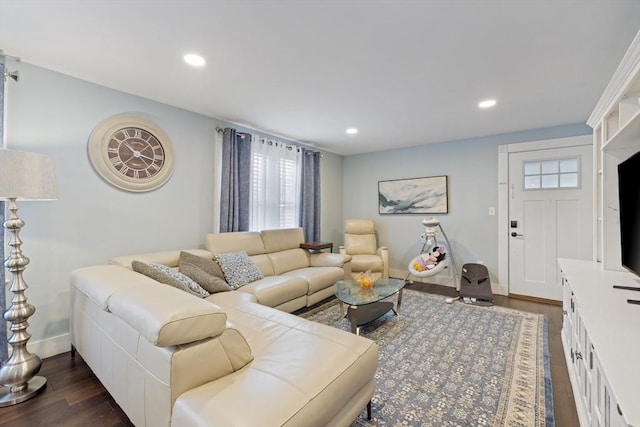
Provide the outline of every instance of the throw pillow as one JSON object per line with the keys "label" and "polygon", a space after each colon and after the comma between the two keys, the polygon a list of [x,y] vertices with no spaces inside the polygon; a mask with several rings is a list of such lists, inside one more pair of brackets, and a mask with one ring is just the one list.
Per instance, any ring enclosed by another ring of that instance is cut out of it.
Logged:
{"label": "throw pillow", "polygon": [[227,282],[232,288],[236,289],[249,283],[263,278],[264,277],[262,273],[249,257],[245,251],[238,252],[226,253],[216,255],[214,258],[220,266]]}
{"label": "throw pillow", "polygon": [[148,264],[135,260],[131,262],[133,270],[149,277],[161,283],[169,285],[201,298],[207,297],[211,294],[204,289],[197,283],[185,275],[169,267],[159,264]]}
{"label": "throw pillow", "polygon": [[181,251],[179,257],[179,270],[182,271],[184,265],[189,264],[195,265],[209,274],[224,279],[224,274],[221,269],[217,262],[211,259],[208,259],[185,251]]}
{"label": "throw pillow", "polygon": [[211,294],[221,292],[233,290],[233,289],[224,279],[208,273],[207,271],[193,264],[187,263],[180,267],[181,273],[182,273],[196,282],[203,288]]}

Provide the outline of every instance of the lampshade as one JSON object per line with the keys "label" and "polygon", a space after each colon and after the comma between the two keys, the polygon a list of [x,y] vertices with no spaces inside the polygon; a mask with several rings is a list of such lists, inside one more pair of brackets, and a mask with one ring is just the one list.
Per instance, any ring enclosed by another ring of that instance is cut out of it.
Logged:
{"label": "lampshade", "polygon": [[57,199],[57,189],[53,159],[43,155],[35,153],[11,150],[0,150],[0,199],[5,199],[16,198],[19,200],[53,200]]}

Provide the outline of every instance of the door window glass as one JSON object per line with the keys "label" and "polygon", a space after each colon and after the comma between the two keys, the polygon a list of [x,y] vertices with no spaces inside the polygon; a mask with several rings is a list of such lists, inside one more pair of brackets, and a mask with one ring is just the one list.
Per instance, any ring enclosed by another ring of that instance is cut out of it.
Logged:
{"label": "door window glass", "polygon": [[524,170],[523,182],[525,190],[548,189],[578,188],[580,180],[579,161],[578,157],[569,158],[549,159],[524,162],[523,172]]}

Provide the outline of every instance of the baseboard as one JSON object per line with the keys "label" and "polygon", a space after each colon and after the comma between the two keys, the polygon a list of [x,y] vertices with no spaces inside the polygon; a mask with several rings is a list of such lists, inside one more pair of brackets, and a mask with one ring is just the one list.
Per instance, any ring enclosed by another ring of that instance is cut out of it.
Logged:
{"label": "baseboard", "polygon": [[53,356],[70,351],[71,346],[70,341],[70,334],[66,333],[58,336],[39,341],[29,342],[27,347],[29,352],[37,355],[42,359]]}
{"label": "baseboard", "polygon": [[509,293],[507,297],[511,298],[529,301],[541,303],[558,306],[562,306],[562,301],[542,298],[524,295]]}

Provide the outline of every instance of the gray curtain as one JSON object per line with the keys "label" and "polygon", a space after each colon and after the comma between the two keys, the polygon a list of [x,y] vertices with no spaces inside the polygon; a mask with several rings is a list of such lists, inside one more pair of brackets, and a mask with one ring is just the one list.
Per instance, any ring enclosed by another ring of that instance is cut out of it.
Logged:
{"label": "gray curtain", "polygon": [[[3,128],[4,106],[4,69],[5,71],[4,57],[0,56],[0,148],[4,148],[3,141]],[[0,361],[4,361],[8,357],[7,340],[7,325],[3,318],[0,321],[1,326],[0,329]],[[5,269],[3,264],[0,270],[0,287],[2,290],[0,293],[0,309],[3,314],[6,308]],[[4,226],[0,230],[0,259],[4,263],[5,257],[4,250],[5,246],[4,241]],[[4,223],[5,206],[4,201],[0,201],[0,224]]]}
{"label": "gray curtain", "polygon": [[251,139],[249,134],[240,133],[232,128],[225,128],[223,132],[222,165],[220,209],[220,232],[249,231],[249,221],[250,205],[249,201],[251,186]]}
{"label": "gray curtain", "polygon": [[320,163],[321,153],[314,151],[302,148],[303,154],[302,158],[301,183],[301,203],[300,218],[299,222],[304,231],[305,241],[309,242],[314,241],[320,241],[321,237],[320,222]]}

